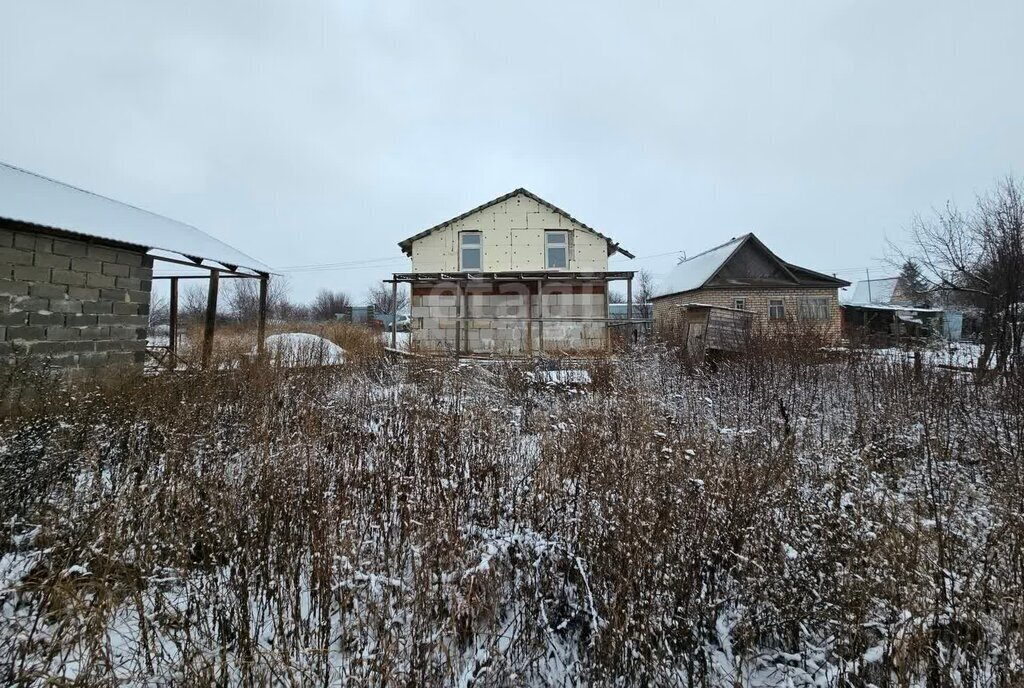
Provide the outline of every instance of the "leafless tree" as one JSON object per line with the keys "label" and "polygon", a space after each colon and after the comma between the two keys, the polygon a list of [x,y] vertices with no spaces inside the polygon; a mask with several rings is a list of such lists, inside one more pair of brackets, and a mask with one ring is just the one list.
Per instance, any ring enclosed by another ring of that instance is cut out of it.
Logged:
{"label": "leafless tree", "polygon": [[380,313],[392,313],[406,309],[409,305],[409,296],[405,288],[400,285],[397,292],[397,304],[392,299],[392,290],[390,285],[378,284],[369,289],[367,295],[367,304],[373,307],[375,312]]}
{"label": "leafless tree", "polygon": [[180,293],[179,302],[179,317],[182,322],[199,322],[204,316],[207,304],[208,291],[204,282],[195,281],[182,289]]}
{"label": "leafless tree", "polygon": [[321,289],[310,304],[309,309],[311,318],[318,321],[330,320],[335,318],[335,316],[351,305],[350,299],[344,292],[338,291],[332,291],[328,289]]}
{"label": "leafless tree", "polygon": [[167,325],[169,321],[169,300],[162,292],[152,291],[150,299],[148,322],[149,329]]}
{"label": "leafless tree", "polygon": [[634,316],[643,319],[650,319],[652,316],[651,298],[655,295],[655,284],[653,276],[649,271],[642,269],[636,274],[636,280],[633,291],[634,309]]}
{"label": "leafless tree", "polygon": [[[257,319],[259,310],[259,279],[232,279],[226,295],[226,306],[232,317],[239,322],[253,322]],[[288,290],[288,282],[284,278],[272,278],[268,281],[267,302],[267,309],[268,317],[275,318],[280,317],[281,305],[287,300]]]}
{"label": "leafless tree", "polygon": [[610,290],[608,294],[608,302],[612,304],[619,304],[627,302],[625,296],[621,291],[615,290]]}
{"label": "leafless tree", "polygon": [[951,305],[973,307],[980,315],[980,336],[982,351],[978,364],[980,374],[990,367],[1000,370],[1019,362],[1024,334],[1024,314],[1021,309],[1024,298],[1024,187],[1019,181],[1009,177],[999,182],[991,193],[978,197],[973,208],[965,212],[950,202],[932,218],[916,218],[911,227],[912,247],[910,252],[923,269],[934,293]]}

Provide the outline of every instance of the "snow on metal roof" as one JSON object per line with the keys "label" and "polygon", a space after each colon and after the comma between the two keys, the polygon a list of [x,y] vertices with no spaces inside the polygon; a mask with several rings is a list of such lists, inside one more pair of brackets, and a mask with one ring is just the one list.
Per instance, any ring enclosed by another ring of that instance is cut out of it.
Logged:
{"label": "snow on metal roof", "polygon": [[192,226],[0,162],[0,217],[91,237],[143,247],[148,250],[157,249],[191,257],[200,258],[231,266],[241,267],[258,272],[272,272],[268,266]]}
{"label": "snow on metal roof", "polygon": [[746,239],[747,235],[732,239],[726,243],[694,256],[678,263],[664,280],[657,287],[656,296],[663,296],[698,289],[706,283],[731,256],[739,244]]}
{"label": "snow on metal roof", "polygon": [[869,280],[861,280],[856,283],[853,295],[847,303],[851,305],[874,304],[890,304],[898,282],[898,278],[881,278]]}

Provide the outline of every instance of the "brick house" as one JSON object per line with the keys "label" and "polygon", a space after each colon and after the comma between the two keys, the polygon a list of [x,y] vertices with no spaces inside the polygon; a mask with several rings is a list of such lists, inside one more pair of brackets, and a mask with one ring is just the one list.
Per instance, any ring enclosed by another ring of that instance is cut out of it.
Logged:
{"label": "brick house", "polygon": [[747,234],[680,262],[657,289],[657,295],[653,297],[655,330],[663,334],[673,331],[680,323],[680,306],[694,303],[753,312],[754,328],[762,328],[789,322],[812,326],[827,337],[838,338],[841,332],[841,318],[838,300],[838,289],[850,285],[845,281],[783,261],[752,234]]}
{"label": "brick house", "polygon": [[[208,271],[213,284],[221,273],[258,278],[264,286],[270,268],[193,227],[2,163],[0,163],[0,366],[26,358],[39,359],[56,368],[91,368],[113,363],[140,367],[145,360],[154,260]],[[215,307],[216,287],[210,289]]]}
{"label": "brick house", "polygon": [[400,283],[411,284],[410,343],[413,350],[462,354],[527,355],[548,352],[581,352],[605,349],[609,344],[608,305],[608,282],[623,279],[630,287],[633,273],[608,270],[608,257],[616,253],[634,257],[613,240],[536,195],[520,188],[399,242],[400,249],[411,258],[412,272],[393,274],[393,289]]}

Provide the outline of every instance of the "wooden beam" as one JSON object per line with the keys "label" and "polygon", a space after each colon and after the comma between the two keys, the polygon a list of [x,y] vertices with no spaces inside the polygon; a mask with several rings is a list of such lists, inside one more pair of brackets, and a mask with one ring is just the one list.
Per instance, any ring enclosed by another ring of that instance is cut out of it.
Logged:
{"label": "wooden beam", "polygon": [[[633,278],[631,274],[627,280],[626,307],[626,316],[627,320],[630,324],[627,331],[627,348],[631,348],[634,339],[633,308]],[[606,283],[606,303],[607,299],[608,288]]]}
{"label": "wooden beam", "polygon": [[459,326],[463,327],[463,346],[466,353],[471,353],[469,332],[470,326],[470,321],[469,316],[470,312],[469,305],[469,290],[467,288],[463,290],[463,314],[464,312],[463,323]]}
{"label": "wooden beam", "polygon": [[398,281],[392,281],[392,294],[391,298],[392,310],[391,337],[391,348],[396,350],[397,346],[397,297]]}
{"label": "wooden beam", "polygon": [[531,293],[527,285],[526,296],[526,313],[527,317],[526,326],[526,352],[532,356],[533,351],[533,331],[532,324],[534,316],[533,313],[533,301]]}
{"label": "wooden beam", "polygon": [[633,292],[632,287],[632,275],[627,279],[626,308],[626,313],[627,319],[631,321],[632,319]]}
{"label": "wooden beam", "polygon": [[461,345],[462,313],[462,294],[463,288],[461,282],[456,282],[456,310],[455,347],[455,355],[457,359],[460,355]]}
{"label": "wooden beam", "polygon": [[538,351],[539,355],[543,356],[544,350],[544,310],[543,287],[543,280],[541,279],[537,281],[538,301]]}
{"label": "wooden beam", "polygon": [[210,270],[209,287],[205,321],[201,363],[204,369],[208,367],[212,354],[213,345],[216,323],[216,313],[219,285],[219,270]]}
{"label": "wooden beam", "polygon": [[169,350],[171,354],[169,357],[169,365],[174,367],[177,350],[178,327],[179,295],[179,282],[177,278],[170,278],[170,285],[169,322]]}
{"label": "wooden beam", "polygon": [[257,352],[260,357],[264,354],[266,331],[268,300],[269,276],[264,276],[260,278],[259,289],[259,295],[257,325]]}

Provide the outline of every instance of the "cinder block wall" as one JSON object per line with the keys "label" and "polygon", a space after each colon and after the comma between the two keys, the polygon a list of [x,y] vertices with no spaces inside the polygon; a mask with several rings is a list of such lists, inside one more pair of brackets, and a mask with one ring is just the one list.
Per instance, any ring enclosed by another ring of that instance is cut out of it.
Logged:
{"label": "cinder block wall", "polygon": [[754,311],[754,328],[769,327],[774,321],[769,321],[769,299],[783,299],[787,320],[801,322],[797,319],[799,298],[830,298],[829,319],[825,321],[807,321],[835,340],[841,335],[841,315],[838,303],[838,293],[836,288],[775,288],[771,289],[739,288],[731,289],[704,289],[661,298],[654,301],[655,331],[662,334],[670,333],[679,326],[679,305],[697,303],[730,308],[734,307],[734,299],[746,298],[746,310]]}
{"label": "cinder block wall", "polygon": [[114,364],[141,366],[144,361],[152,279],[152,258],[138,251],[54,237],[14,225],[0,228],[0,363],[11,363],[24,356],[45,359],[52,365],[68,368],[83,368]]}
{"label": "cinder block wall", "polygon": [[[577,286],[561,289],[556,286],[546,286],[542,306],[536,294],[529,295],[530,286],[505,283],[494,289],[469,291],[467,315],[475,319],[463,324],[461,347],[463,352],[520,355],[540,349],[541,325],[536,321],[528,328],[526,320],[531,309],[533,319],[544,313],[543,338],[545,351],[586,351],[603,349],[606,345],[606,297],[603,286],[591,287],[598,293],[586,293],[588,289]],[[458,312],[456,290],[447,284],[429,287],[418,285],[413,291],[411,305],[411,341],[414,349],[437,352],[454,351]],[[595,319],[595,322],[558,322],[556,318],[571,318]]]}

